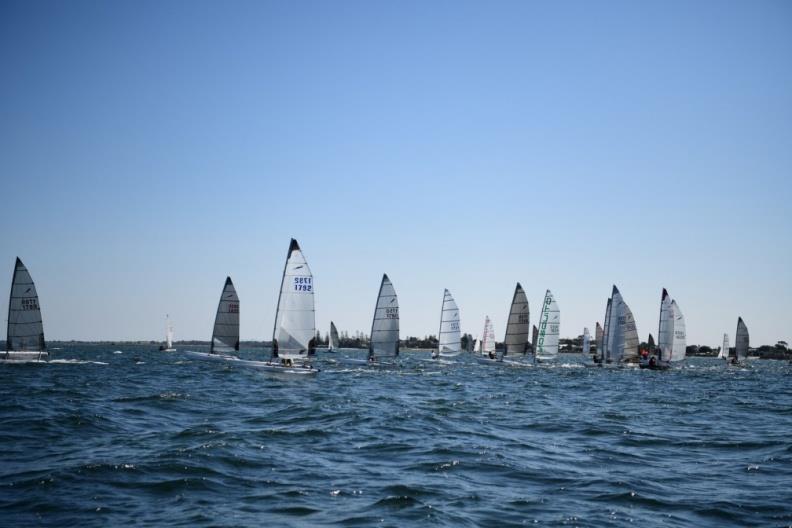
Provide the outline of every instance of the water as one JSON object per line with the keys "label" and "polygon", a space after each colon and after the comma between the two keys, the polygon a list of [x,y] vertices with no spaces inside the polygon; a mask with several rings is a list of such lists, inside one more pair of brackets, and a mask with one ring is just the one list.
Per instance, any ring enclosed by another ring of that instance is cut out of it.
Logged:
{"label": "water", "polygon": [[[150,347],[79,346],[55,351],[56,357],[106,362],[101,364],[0,365],[0,525],[101,526],[123,525],[240,526],[514,526],[532,524],[551,526],[791,526],[792,517],[792,366],[780,361],[753,361],[746,369],[726,368],[717,359],[691,358],[683,371],[665,372],[582,368],[582,356],[564,356],[556,367],[526,368],[478,365],[466,358],[458,365],[438,366],[426,361],[428,353],[409,354],[400,370],[372,370],[322,361],[323,371],[315,377],[274,375],[217,363],[190,361],[183,353],[161,353]],[[347,351],[332,357],[359,354]]]}

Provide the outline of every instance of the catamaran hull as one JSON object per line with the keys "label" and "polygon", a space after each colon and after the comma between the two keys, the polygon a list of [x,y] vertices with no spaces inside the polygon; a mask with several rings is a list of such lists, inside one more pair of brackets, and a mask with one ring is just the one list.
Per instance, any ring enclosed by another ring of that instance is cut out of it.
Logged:
{"label": "catamaran hull", "polygon": [[21,351],[5,351],[0,354],[0,361],[10,363],[42,363],[47,362],[49,356],[47,352]]}

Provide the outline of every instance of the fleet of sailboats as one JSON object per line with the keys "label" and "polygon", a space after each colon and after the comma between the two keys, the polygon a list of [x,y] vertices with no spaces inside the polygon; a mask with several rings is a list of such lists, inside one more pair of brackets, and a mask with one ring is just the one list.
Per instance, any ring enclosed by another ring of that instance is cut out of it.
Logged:
{"label": "fleet of sailboats", "polygon": [[[316,339],[313,276],[297,241],[292,238],[284,267],[273,330],[271,358],[267,361],[242,360],[235,355],[239,350],[239,298],[230,277],[226,278],[218,304],[208,353],[186,352],[196,357],[227,360],[260,368],[285,372],[317,373],[312,363],[316,353]],[[559,350],[560,310],[551,290],[546,291],[539,317],[529,341],[530,315],[528,299],[521,285],[517,283],[512,297],[501,356],[497,354],[493,321],[486,315],[481,340],[465,334],[465,349],[480,361],[509,363],[526,356],[530,349],[535,360],[547,360],[558,356]],[[35,285],[21,259],[16,258],[9,302],[6,349],[0,356],[2,362],[45,362],[49,356],[44,338],[41,311]],[[639,340],[633,313],[615,284],[607,301],[604,321],[596,323],[593,354],[589,327],[584,327],[581,339],[583,355],[592,355],[595,365],[619,367],[639,365]],[[657,369],[666,369],[686,358],[686,321],[677,302],[663,288],[661,297],[657,347],[650,333],[647,346],[640,351],[644,356],[640,366]],[[396,292],[387,274],[383,274],[376,302],[369,343],[367,363],[393,362],[399,355],[399,307]],[[459,309],[450,291],[445,288],[441,307],[437,349],[432,352],[433,359],[458,356],[463,349]],[[742,364],[748,358],[749,332],[741,316],[737,325],[733,363]],[[173,343],[174,333],[170,317],[166,314],[166,343],[160,350],[175,351]],[[335,325],[331,320],[327,351],[338,350],[339,336]],[[724,334],[718,358],[728,359],[730,354],[728,334]]]}

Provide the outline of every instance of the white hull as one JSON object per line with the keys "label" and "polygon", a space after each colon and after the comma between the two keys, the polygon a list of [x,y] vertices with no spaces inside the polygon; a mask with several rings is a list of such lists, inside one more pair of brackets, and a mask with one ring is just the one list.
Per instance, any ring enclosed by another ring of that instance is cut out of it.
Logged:
{"label": "white hull", "polygon": [[165,352],[176,352],[176,349],[174,348],[161,348],[160,351]]}
{"label": "white hull", "polygon": [[48,352],[26,351],[4,351],[0,353],[0,360],[11,363],[14,362],[45,362],[49,357]]}
{"label": "white hull", "polygon": [[496,359],[498,358],[493,359],[486,357],[481,357],[481,356],[475,358],[478,363],[492,365],[498,364],[502,364],[503,362],[502,360]]}
{"label": "white hull", "polygon": [[184,352],[189,356],[195,359],[210,361],[231,361],[239,359],[235,356],[226,355],[215,353],[210,353],[191,351]]}
{"label": "white hull", "polygon": [[254,368],[265,371],[304,375],[309,374],[317,374],[319,370],[310,365],[301,365],[285,366],[279,363],[273,363],[269,361],[265,361],[243,360],[235,356],[188,351],[187,354],[196,359],[211,361],[224,361],[230,364],[235,365]]}

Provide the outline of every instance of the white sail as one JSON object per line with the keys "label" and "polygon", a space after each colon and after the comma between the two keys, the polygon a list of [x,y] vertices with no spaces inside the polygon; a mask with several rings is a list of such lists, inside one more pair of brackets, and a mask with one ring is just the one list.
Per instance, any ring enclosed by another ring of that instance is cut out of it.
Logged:
{"label": "white sail", "polygon": [[597,321],[595,329],[596,354],[597,357],[601,359],[603,350],[603,329],[599,322]]}
{"label": "white sail", "polygon": [[518,281],[515,288],[508,318],[506,332],[504,342],[504,355],[521,355],[526,353],[528,342],[530,326],[529,320],[530,318],[529,305],[525,292]]}
{"label": "white sail", "polygon": [[539,331],[536,352],[537,357],[551,358],[557,356],[559,347],[560,310],[550,290],[547,290],[544,300],[538,326]]}
{"label": "white sail", "polygon": [[43,358],[47,356],[44,336],[42,319],[36,287],[27,269],[19,258],[17,257],[13,276],[9,301],[6,350],[6,356],[10,357],[10,352],[32,352],[36,354],[32,358]]}
{"label": "white sail", "polygon": [[230,277],[227,277],[218,305],[210,348],[210,353],[220,353],[225,354],[237,351],[239,350],[239,298]]}
{"label": "white sail", "polygon": [[460,337],[460,317],[459,310],[450,292],[445,288],[441,312],[440,326],[438,340],[438,355],[445,356],[455,356],[459,354],[461,350]]}
{"label": "white sail", "polygon": [[485,322],[482,340],[481,343],[481,353],[484,355],[494,355],[496,349],[495,342],[495,336],[492,323],[489,317],[485,315]]}
{"label": "white sail", "polygon": [[590,334],[588,328],[584,327],[582,343],[582,354],[586,355],[590,354]]}
{"label": "white sail", "polygon": [[718,356],[719,359],[728,359],[729,355],[729,338],[727,333],[723,333],[723,343],[720,352]]}
{"label": "white sail", "polygon": [[749,333],[747,327],[741,317],[739,317],[737,327],[735,342],[735,353],[737,361],[743,361],[747,359],[749,346]]}
{"label": "white sail", "polygon": [[369,351],[369,358],[390,357],[396,357],[399,353],[399,311],[397,295],[393,286],[387,275],[384,273],[378,295],[372,326]]}
{"label": "white sail", "polygon": [[637,329],[633,315],[628,305],[622,299],[623,313],[623,317],[619,319],[619,330],[622,335],[620,340],[621,346],[620,356],[622,361],[626,361],[638,358],[639,354],[639,347],[640,341]]}
{"label": "white sail", "polygon": [[171,350],[173,349],[174,330],[172,324],[169,319],[169,315],[166,314],[166,349]]}
{"label": "white sail", "polygon": [[273,357],[288,359],[307,359],[315,354],[315,337],[316,333],[315,320],[313,276],[296,240],[291,239],[283,274],[273,333]]}
{"label": "white sail", "polygon": [[480,353],[481,351],[481,340],[477,338],[474,341],[473,352],[476,353]]}
{"label": "white sail", "polygon": [[657,346],[659,350],[661,361],[670,361],[672,356],[673,342],[673,328],[674,320],[671,308],[672,301],[665,287],[662,291],[659,320],[658,339]]}
{"label": "white sail", "polygon": [[328,350],[336,350],[339,346],[339,339],[338,332],[332,320],[330,324],[330,329],[328,346]]}
{"label": "white sail", "polygon": [[671,304],[671,311],[673,319],[673,328],[672,351],[670,361],[674,362],[684,360],[686,356],[686,327],[684,317],[680,309],[675,300],[673,300]]}

